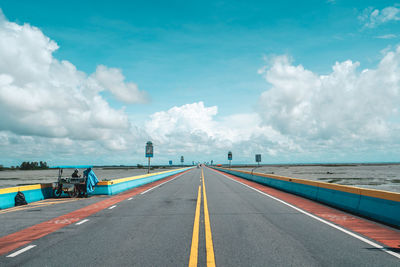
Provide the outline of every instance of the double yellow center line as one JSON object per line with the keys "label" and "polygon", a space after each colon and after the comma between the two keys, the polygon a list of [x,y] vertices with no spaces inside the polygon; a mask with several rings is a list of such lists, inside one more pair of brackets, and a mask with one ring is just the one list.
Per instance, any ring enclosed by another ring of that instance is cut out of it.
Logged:
{"label": "double yellow center line", "polygon": [[212,238],[210,222],[208,208],[206,192],[204,177],[203,169],[201,169],[201,175],[202,185],[203,186],[199,185],[195,216],[193,231],[191,249],[189,263],[189,267],[193,267],[197,266],[198,260],[198,251],[200,219],[201,194],[201,188],[203,188],[203,200],[204,222],[205,229],[206,249],[207,263],[207,267],[215,266],[215,259]]}

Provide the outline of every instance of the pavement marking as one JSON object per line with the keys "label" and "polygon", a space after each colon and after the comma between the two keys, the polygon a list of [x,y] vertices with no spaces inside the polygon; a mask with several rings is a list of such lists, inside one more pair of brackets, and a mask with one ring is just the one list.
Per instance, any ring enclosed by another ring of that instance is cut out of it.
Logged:
{"label": "pavement marking", "polygon": [[354,233],[334,224],[316,216],[295,206],[288,203],[280,199],[270,195],[257,189],[250,186],[239,181],[232,179],[224,174],[217,172],[221,175],[225,177],[230,180],[234,181],[247,187],[257,192],[277,201],[298,211],[304,214],[325,224],[345,233],[368,244],[385,252],[395,257],[400,259],[400,254],[392,251],[380,245],[365,238]]}
{"label": "pavement marking", "polygon": [[110,210],[116,207],[116,205],[114,205],[110,207],[107,209],[111,209]]}
{"label": "pavement marking", "polygon": [[128,200],[132,200],[134,198],[130,197],[132,198],[128,198]]}
{"label": "pavement marking", "polygon": [[170,180],[167,181],[153,187],[147,190],[142,192],[143,193],[139,193],[142,195],[162,185],[172,181],[179,177],[183,175],[185,173],[183,173],[179,175]]}
{"label": "pavement marking", "polygon": [[213,245],[211,229],[209,216],[207,200],[205,183],[204,180],[203,168],[202,167],[201,173],[202,177],[203,191],[203,197],[204,201],[203,203],[204,217],[205,229],[206,245],[207,265],[211,267],[215,267],[215,258]]}
{"label": "pavement marking", "polygon": [[79,199],[68,199],[61,201],[54,201],[53,199],[50,201],[51,200],[44,202],[45,200],[29,203],[27,205],[12,207],[7,209],[1,210],[0,209],[0,214],[6,214],[4,213],[14,212],[18,211],[31,209],[35,208],[39,208],[51,205],[64,203],[69,202],[77,201]]}
{"label": "pavement marking", "polygon": [[22,253],[27,251],[37,246],[35,245],[30,245],[13,253],[5,257],[13,257],[17,256]]}
{"label": "pavement marking", "polygon": [[76,224],[76,225],[80,225],[88,221],[89,221],[89,219],[85,219],[77,223]]}
{"label": "pavement marking", "polygon": [[[154,182],[131,189],[111,197],[105,199],[60,216],[26,228],[0,238],[0,256],[30,243],[35,240],[39,239],[52,233],[70,224],[75,223],[89,216],[107,208],[111,205],[118,203],[136,195],[153,185],[166,180],[170,180],[176,177],[176,174],[170,176]],[[183,172],[182,175],[191,171],[193,169],[190,169]]]}
{"label": "pavement marking", "polygon": [[197,267],[198,259],[198,253],[199,233],[199,224],[200,216],[201,196],[201,185],[199,185],[198,189],[198,193],[196,206],[194,223],[193,230],[191,247],[189,263],[188,267]]}

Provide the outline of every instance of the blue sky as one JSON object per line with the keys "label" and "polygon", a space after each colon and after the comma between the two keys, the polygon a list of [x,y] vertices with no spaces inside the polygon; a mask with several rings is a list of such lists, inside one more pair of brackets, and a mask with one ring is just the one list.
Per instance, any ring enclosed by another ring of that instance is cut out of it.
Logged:
{"label": "blue sky", "polygon": [[[129,1],[70,1],[61,3],[53,1],[14,1],[0,0],[0,6],[8,23],[37,27],[43,34],[59,46],[50,55],[58,61],[67,60],[88,77],[96,72],[99,65],[120,70],[126,83],[132,82],[147,95],[147,100],[126,102],[114,96],[117,89],[109,90],[106,85],[98,93],[113,110],[122,110],[131,132],[119,132],[116,138],[121,141],[118,149],[107,147],[104,143],[115,141],[110,133],[101,136],[80,138],[68,133],[48,135],[10,123],[2,128],[5,154],[0,159],[6,166],[27,159],[44,159],[57,163],[73,163],[80,162],[98,164],[129,164],[128,157],[136,163],[143,161],[143,140],[152,139],[163,155],[155,159],[161,163],[185,153],[188,159],[207,161],[213,156],[215,161],[225,161],[227,150],[238,151],[238,162],[252,162],[255,153],[265,154],[265,162],[301,162],[398,161],[396,132],[398,125],[397,105],[391,102],[391,111],[382,112],[367,108],[359,119],[371,118],[370,113],[378,114],[373,118],[378,127],[365,123],[356,128],[349,125],[327,126],[314,126],[329,124],[330,116],[316,119],[321,111],[316,110],[320,90],[332,90],[353,79],[335,74],[332,68],[335,64],[349,60],[356,65],[354,72],[359,82],[351,82],[352,91],[362,90],[356,86],[375,75],[362,77],[362,70],[369,69],[378,71],[387,53],[395,53],[400,37],[400,1],[302,1],[223,1]],[[298,84],[309,74],[340,77],[331,86],[325,85],[318,89],[286,87],[280,79]],[[293,100],[298,103],[290,108],[294,113],[300,106],[302,117],[296,121],[315,121],[308,127],[316,129],[304,133],[292,127],[294,117],[281,116],[285,110],[276,107],[280,100],[289,103]],[[205,112],[206,121],[192,125],[190,116],[172,115],[174,107],[185,110],[187,114]],[[90,153],[77,157],[70,156],[75,147],[97,147],[99,152],[95,159]],[[172,120],[173,129],[183,128],[179,131],[165,131],[166,126],[156,125],[154,115],[158,111],[163,120]],[[374,99],[382,93],[381,88],[374,87],[368,90],[368,96]],[[350,108],[342,114],[342,122],[350,117],[355,107],[349,99]],[[63,148],[46,148],[46,142],[62,142]],[[364,133],[371,128],[387,129],[371,136]],[[290,95],[299,94],[297,99],[286,99],[285,88],[293,91]],[[344,101],[333,101],[332,95],[326,94],[324,101],[339,103]],[[392,92],[399,89],[396,81],[389,86]],[[190,147],[175,141],[199,143]],[[282,72],[272,72],[280,64],[284,66]],[[10,109],[5,107],[2,116],[7,116]],[[205,138],[194,138],[200,131]],[[223,136],[224,131],[230,134],[236,138]],[[304,96],[314,89],[314,96]],[[34,146],[35,142],[43,144],[40,148]],[[37,116],[45,114],[44,107]],[[367,84],[381,84],[375,80]],[[211,111],[212,107],[217,107],[217,112]],[[361,145],[363,150],[353,149]],[[349,140],[344,146],[342,139]],[[125,136],[135,136],[132,140]],[[311,107],[312,111],[302,108]],[[201,102],[203,106],[194,106]]]}

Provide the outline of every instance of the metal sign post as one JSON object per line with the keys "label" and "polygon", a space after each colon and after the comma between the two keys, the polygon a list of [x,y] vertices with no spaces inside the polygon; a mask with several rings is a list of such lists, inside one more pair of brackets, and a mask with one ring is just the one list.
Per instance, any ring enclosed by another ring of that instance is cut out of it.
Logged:
{"label": "metal sign post", "polygon": [[255,156],[255,160],[258,164],[258,166],[260,166],[261,158],[261,154],[256,154]]}
{"label": "metal sign post", "polygon": [[150,158],[153,157],[153,145],[151,141],[149,141],[146,143],[145,154],[148,159],[148,174],[150,171]]}
{"label": "metal sign post", "polygon": [[232,153],[230,150],[228,153],[229,167],[230,168],[231,168],[232,154]]}

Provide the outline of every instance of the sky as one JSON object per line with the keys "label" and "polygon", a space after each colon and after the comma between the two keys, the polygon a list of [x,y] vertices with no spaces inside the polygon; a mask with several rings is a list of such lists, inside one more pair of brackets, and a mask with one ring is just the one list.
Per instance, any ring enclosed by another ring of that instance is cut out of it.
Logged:
{"label": "sky", "polygon": [[70,1],[22,1],[0,0],[0,165],[15,166],[24,161],[45,161],[52,165],[133,165],[146,163],[144,148],[147,141],[154,143],[154,164],[168,164],[169,159],[177,164],[183,154],[186,163],[201,162],[227,163],[227,151],[233,151],[233,163],[255,163],[254,154],[261,154],[264,164],[288,163],[394,162],[400,162],[400,1],[344,1],[339,0],[301,1]]}

